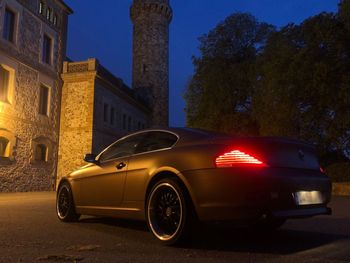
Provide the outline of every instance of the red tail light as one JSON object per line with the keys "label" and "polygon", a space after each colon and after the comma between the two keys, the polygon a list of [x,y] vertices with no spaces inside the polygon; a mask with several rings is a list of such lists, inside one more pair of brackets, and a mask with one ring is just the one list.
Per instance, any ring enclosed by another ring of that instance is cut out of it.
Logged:
{"label": "red tail light", "polygon": [[252,156],[246,153],[239,150],[233,150],[217,157],[215,161],[217,167],[223,167],[242,166],[242,165],[249,166],[254,166],[263,167],[267,166],[263,162]]}

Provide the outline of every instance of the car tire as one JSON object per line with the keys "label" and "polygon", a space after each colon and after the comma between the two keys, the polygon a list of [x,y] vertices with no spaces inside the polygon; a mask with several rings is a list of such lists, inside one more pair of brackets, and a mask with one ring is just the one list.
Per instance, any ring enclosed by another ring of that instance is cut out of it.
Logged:
{"label": "car tire", "polygon": [[58,192],[57,190],[56,205],[56,212],[58,217],[61,221],[68,222],[73,222],[78,220],[80,216],[80,215],[76,213],[75,208],[71,187],[70,187],[69,183],[65,182],[59,186]]}
{"label": "car tire", "polygon": [[186,240],[195,220],[195,214],[193,206],[187,191],[182,188],[178,180],[174,178],[170,178],[161,180],[154,185],[148,195],[146,206],[146,217],[148,228],[158,241],[165,245],[174,245]]}

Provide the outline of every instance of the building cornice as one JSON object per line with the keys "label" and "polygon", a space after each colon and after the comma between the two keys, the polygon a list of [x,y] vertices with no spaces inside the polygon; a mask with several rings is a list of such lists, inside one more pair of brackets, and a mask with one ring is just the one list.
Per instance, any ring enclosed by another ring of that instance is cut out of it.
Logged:
{"label": "building cornice", "polygon": [[138,108],[143,112],[147,114],[151,113],[150,109],[135,98],[133,91],[125,85],[123,81],[115,76],[100,64],[96,58],[91,58],[86,61],[74,62],[64,62],[63,68],[63,72],[61,76],[64,82],[69,83],[77,82],[82,81],[97,81],[101,82],[112,92],[123,99],[129,101],[127,102],[131,104]]}
{"label": "building cornice", "polygon": [[159,14],[163,16],[168,19],[169,24],[172,20],[173,16],[173,12],[171,7],[169,4],[163,3],[149,2],[151,3],[143,3],[139,2],[141,3],[135,3],[131,6],[130,11],[130,16],[133,22],[134,21],[142,14],[146,12],[151,13],[155,13]]}
{"label": "building cornice", "polygon": [[75,12],[62,0],[57,0],[57,3],[61,5],[62,8],[66,11],[68,15],[72,14]]}

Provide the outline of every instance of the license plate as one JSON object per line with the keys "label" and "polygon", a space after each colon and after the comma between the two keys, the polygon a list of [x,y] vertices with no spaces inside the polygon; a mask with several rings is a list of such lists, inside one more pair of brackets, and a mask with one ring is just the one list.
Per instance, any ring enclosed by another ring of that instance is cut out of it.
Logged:
{"label": "license plate", "polygon": [[294,198],[297,205],[309,205],[322,204],[323,202],[323,196],[321,192],[319,191],[301,191],[294,193]]}

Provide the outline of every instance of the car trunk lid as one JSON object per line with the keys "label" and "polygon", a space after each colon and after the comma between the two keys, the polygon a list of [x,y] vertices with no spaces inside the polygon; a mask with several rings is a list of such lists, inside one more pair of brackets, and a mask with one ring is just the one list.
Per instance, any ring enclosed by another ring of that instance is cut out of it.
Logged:
{"label": "car trunk lid", "polygon": [[271,167],[300,168],[301,169],[312,169],[319,170],[320,166],[318,160],[315,147],[313,145],[299,141],[289,139],[272,137],[248,138],[233,138],[232,139],[224,138],[215,138],[212,142],[216,144],[217,143],[225,145],[223,153],[237,150],[245,153],[261,161],[265,164]]}

